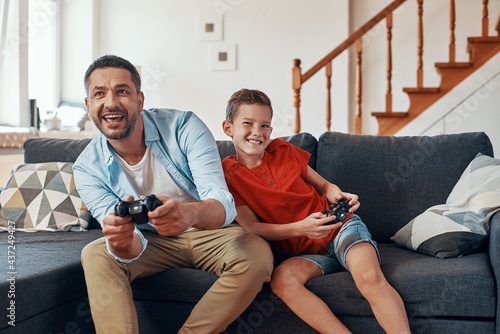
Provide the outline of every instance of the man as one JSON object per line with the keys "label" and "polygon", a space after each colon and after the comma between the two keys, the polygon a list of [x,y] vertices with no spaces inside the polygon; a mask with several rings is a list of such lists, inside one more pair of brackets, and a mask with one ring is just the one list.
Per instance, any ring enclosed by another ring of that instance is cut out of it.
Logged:
{"label": "man", "polygon": [[[89,115],[100,131],[75,162],[74,171],[76,186],[87,207],[101,224],[105,236],[86,246],[82,252],[82,264],[84,268],[92,315],[97,333],[138,333],[138,322],[131,291],[130,284],[135,278],[146,277],[170,268],[191,267],[216,273],[220,277],[198,303],[178,333],[219,333],[240,315],[252,301],[265,281],[269,281],[272,270],[272,254],[266,242],[255,235],[247,233],[237,224],[232,224],[235,214],[234,203],[225,183],[216,144],[209,130],[193,113],[167,109],[143,110],[144,94],[140,90],[140,77],[134,66],[126,60],[116,56],[103,56],[95,61],[85,73],[86,105]],[[163,204],[148,213],[150,224],[136,225],[131,216],[120,217],[114,214],[114,206],[121,200],[131,201],[154,193]]]}

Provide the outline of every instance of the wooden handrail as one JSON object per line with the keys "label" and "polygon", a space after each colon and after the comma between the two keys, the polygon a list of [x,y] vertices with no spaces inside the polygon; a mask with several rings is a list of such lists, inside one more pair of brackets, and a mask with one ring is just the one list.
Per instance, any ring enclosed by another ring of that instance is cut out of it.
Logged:
{"label": "wooden handrail", "polygon": [[[360,42],[363,35],[369,31],[407,0],[395,0],[387,6],[371,19],[352,34],[343,42],[304,74],[302,72],[299,59],[294,59],[294,66],[292,72],[292,87],[294,91],[295,123],[294,132],[297,133],[300,131],[300,92],[302,84],[324,67],[328,66],[327,70],[327,81],[331,76],[331,61],[359,40]],[[328,107],[327,114],[327,125],[329,130],[330,124],[330,107]],[[328,105],[330,105],[331,101],[330,95],[328,95]],[[330,90],[330,86],[328,85],[327,89]],[[360,111],[358,115],[360,117]]]}
{"label": "wooden handrail", "polygon": [[350,36],[342,43],[336,48],[332,51],[309,70],[301,76],[301,82],[303,83],[309,79],[313,75],[330,62],[340,54],[352,45],[367,32],[370,30],[386,17],[387,15],[396,9],[407,0],[395,0],[365,24],[356,31]]}

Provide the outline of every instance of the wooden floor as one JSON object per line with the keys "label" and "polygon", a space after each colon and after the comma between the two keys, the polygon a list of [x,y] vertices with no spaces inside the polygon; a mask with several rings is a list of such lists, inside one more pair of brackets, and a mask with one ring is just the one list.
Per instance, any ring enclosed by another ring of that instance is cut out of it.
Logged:
{"label": "wooden floor", "polygon": [[4,187],[6,184],[9,177],[11,171],[14,165],[23,163],[24,161],[24,157],[22,153],[18,153],[16,154],[4,154],[0,155],[0,187]]}

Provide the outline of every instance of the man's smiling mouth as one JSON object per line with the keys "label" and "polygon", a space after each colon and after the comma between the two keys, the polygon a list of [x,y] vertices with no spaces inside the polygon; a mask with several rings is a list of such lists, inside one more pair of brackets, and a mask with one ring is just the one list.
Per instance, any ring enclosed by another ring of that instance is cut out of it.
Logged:
{"label": "man's smiling mouth", "polygon": [[103,117],[103,120],[109,123],[115,123],[120,121],[124,119],[125,115],[121,114],[108,114]]}

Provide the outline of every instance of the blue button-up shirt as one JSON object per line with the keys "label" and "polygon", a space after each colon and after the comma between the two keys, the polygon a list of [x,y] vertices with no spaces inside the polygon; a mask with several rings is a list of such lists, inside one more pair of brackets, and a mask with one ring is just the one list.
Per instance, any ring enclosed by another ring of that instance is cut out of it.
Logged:
{"label": "blue button-up shirt", "polygon": [[[149,109],[142,112],[145,134],[145,143],[179,186],[195,199],[199,200],[214,199],[219,201],[224,207],[226,215],[224,225],[231,223],[236,215],[233,198],[226,186],[216,143],[211,133],[204,123],[193,113],[169,109]],[[113,211],[116,203],[130,195],[136,199],[140,196],[135,191],[113,154],[112,148],[105,137],[100,132],[89,144],[81,154],[74,164],[73,169],[76,187],[83,201],[93,216],[102,224],[104,216]],[[143,252],[147,243],[141,233],[136,229],[143,242]]]}

